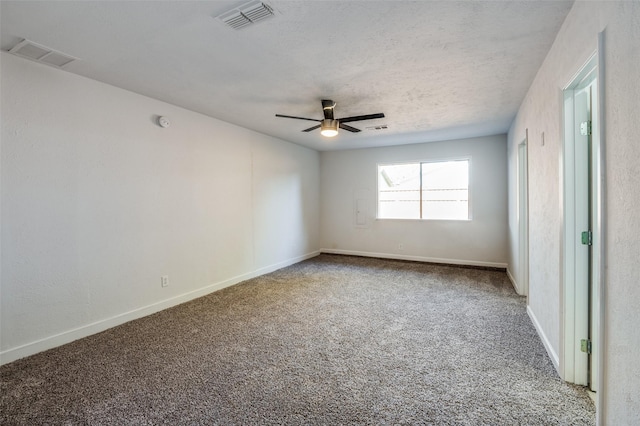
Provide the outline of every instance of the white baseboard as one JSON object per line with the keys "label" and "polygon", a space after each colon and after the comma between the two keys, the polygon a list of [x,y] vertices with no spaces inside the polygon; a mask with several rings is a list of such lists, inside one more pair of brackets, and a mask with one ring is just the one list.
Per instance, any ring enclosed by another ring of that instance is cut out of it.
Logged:
{"label": "white baseboard", "polygon": [[357,256],[392,259],[413,261],[433,263],[450,264],[459,265],[488,267],[506,269],[508,264],[504,263],[489,262],[469,260],[455,259],[433,258],[429,257],[394,254],[356,251],[335,249],[321,249],[320,253],[350,255]]}
{"label": "white baseboard", "polygon": [[556,353],[547,337],[537,319],[535,315],[529,306],[527,306],[527,313],[531,320],[554,366],[560,376],[559,361],[559,357],[557,353]]}
{"label": "white baseboard", "polygon": [[517,294],[522,295],[524,295],[523,294],[515,279],[510,271],[508,267],[507,267],[506,271],[507,275],[511,282]]}
{"label": "white baseboard", "polygon": [[260,276],[277,270],[300,262],[317,256],[321,254],[319,250],[310,253],[293,258],[288,259],[285,261],[263,267],[252,272],[250,278],[244,278],[244,280]]}
{"label": "white baseboard", "polygon": [[54,348],[97,333],[133,320],[141,318],[166,309],[206,295],[249,279],[263,275],[319,255],[321,251],[316,251],[267,266],[248,273],[243,274],[167,299],[95,322],[32,342],[27,344],[0,352],[0,365],[5,364],[46,350]]}

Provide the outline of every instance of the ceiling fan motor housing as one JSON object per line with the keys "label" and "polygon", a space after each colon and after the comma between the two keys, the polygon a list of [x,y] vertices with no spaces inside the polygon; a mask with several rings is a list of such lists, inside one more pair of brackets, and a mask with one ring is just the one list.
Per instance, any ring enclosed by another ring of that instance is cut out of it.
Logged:
{"label": "ceiling fan motor housing", "polygon": [[321,133],[323,136],[332,137],[337,135],[338,133],[338,128],[339,124],[338,120],[332,119],[324,119],[321,123]]}

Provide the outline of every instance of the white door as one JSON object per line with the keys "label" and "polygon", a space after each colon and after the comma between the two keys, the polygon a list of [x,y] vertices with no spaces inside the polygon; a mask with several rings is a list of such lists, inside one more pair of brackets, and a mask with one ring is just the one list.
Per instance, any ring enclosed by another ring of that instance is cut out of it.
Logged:
{"label": "white door", "polygon": [[599,356],[598,349],[599,345],[600,303],[599,292],[602,261],[600,257],[601,249],[600,232],[596,231],[601,229],[601,218],[600,214],[602,202],[599,182],[601,178],[600,161],[598,152],[600,127],[599,119],[597,79],[595,77],[589,87],[590,102],[589,102],[591,126],[589,130],[589,199],[591,243],[589,247],[589,328],[590,353],[589,368],[589,386],[594,393],[598,388],[598,374]]}
{"label": "white door", "polygon": [[591,138],[589,129],[591,125],[590,101],[591,85],[576,91],[574,96],[575,104],[574,121],[575,143],[574,157],[575,171],[575,237],[573,242],[575,247],[576,315],[576,338],[575,342],[576,348],[575,354],[576,376],[575,383],[585,385],[589,384],[589,347],[590,335],[589,303],[591,267],[591,211],[590,158]]}
{"label": "white door", "polygon": [[581,341],[581,356],[585,358],[587,379],[585,379],[592,391],[597,390],[598,340],[598,292],[596,288],[596,279],[599,275],[599,259],[597,258],[599,251],[594,249],[600,244],[596,241],[597,235],[594,231],[597,218],[597,194],[595,190],[597,165],[593,153],[593,138],[598,136],[597,104],[597,80],[593,78],[588,80],[587,86],[577,91],[575,96],[576,136],[576,231],[580,231],[576,249],[576,278],[579,285],[586,286],[586,290],[579,292],[587,299],[576,301],[586,307],[580,321],[579,329],[586,337],[586,343]]}

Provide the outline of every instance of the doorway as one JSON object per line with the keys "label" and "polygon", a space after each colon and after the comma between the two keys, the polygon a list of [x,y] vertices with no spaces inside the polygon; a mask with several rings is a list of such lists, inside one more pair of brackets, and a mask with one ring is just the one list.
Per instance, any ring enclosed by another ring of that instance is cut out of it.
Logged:
{"label": "doorway", "polygon": [[566,381],[589,387],[593,392],[597,391],[599,378],[600,318],[600,294],[602,286],[602,191],[601,142],[600,129],[601,121],[599,97],[598,58],[595,53],[564,90],[564,127],[562,188],[563,198],[563,237],[562,260],[563,304],[563,346],[561,372]]}
{"label": "doorway", "polygon": [[529,275],[528,266],[529,262],[528,243],[528,157],[527,149],[528,131],[527,131],[527,137],[518,145],[517,162],[517,217],[519,237],[519,274],[518,278],[520,294],[528,297],[528,291]]}

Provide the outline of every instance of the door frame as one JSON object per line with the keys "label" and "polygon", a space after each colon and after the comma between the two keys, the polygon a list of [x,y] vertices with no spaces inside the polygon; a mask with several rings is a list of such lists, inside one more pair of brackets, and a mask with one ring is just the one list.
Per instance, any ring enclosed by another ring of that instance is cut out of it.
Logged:
{"label": "door frame", "polygon": [[575,265],[573,246],[575,236],[575,200],[572,196],[575,190],[575,183],[572,178],[575,172],[573,160],[574,146],[574,127],[565,125],[573,122],[574,106],[573,99],[574,91],[585,79],[594,77],[596,84],[596,101],[591,150],[591,207],[593,240],[592,251],[592,281],[591,328],[592,338],[595,343],[592,348],[591,368],[597,385],[596,410],[597,423],[602,425],[603,417],[602,409],[604,401],[604,362],[606,354],[604,350],[605,266],[605,152],[604,31],[598,34],[597,49],[562,90],[564,137],[561,152],[560,190],[561,194],[561,251],[560,256],[561,278],[561,341],[560,372],[563,379],[569,382],[583,384],[584,371],[578,371],[575,359],[579,346],[575,327],[584,327],[585,318],[589,321],[589,314],[584,312],[589,306],[577,306],[575,301],[584,296],[575,284],[571,270]]}
{"label": "door frame", "polygon": [[592,197],[593,187],[590,181],[593,175],[589,173],[590,150],[595,138],[593,133],[591,147],[584,144],[585,137],[579,134],[578,129],[580,123],[575,123],[576,115],[582,114],[578,121],[587,119],[586,104],[579,103],[578,98],[585,98],[584,89],[592,86],[597,81],[595,55],[593,55],[563,90],[564,109],[563,172],[563,199],[562,266],[564,313],[564,333],[562,357],[564,361],[562,365],[564,380],[580,385],[587,385],[589,378],[589,356],[580,350],[580,339],[589,339],[589,286],[579,283],[591,283],[589,274],[591,266],[590,252],[596,247],[590,247],[588,253],[580,242],[580,232],[593,229],[585,213],[588,217],[591,212],[585,212],[582,207],[587,204],[592,211],[593,205],[589,201]]}
{"label": "door frame", "polygon": [[517,159],[517,211],[519,251],[519,290],[522,295],[527,296],[527,303],[528,305],[529,285],[529,260],[528,201],[528,129],[526,129],[525,139],[518,144]]}

